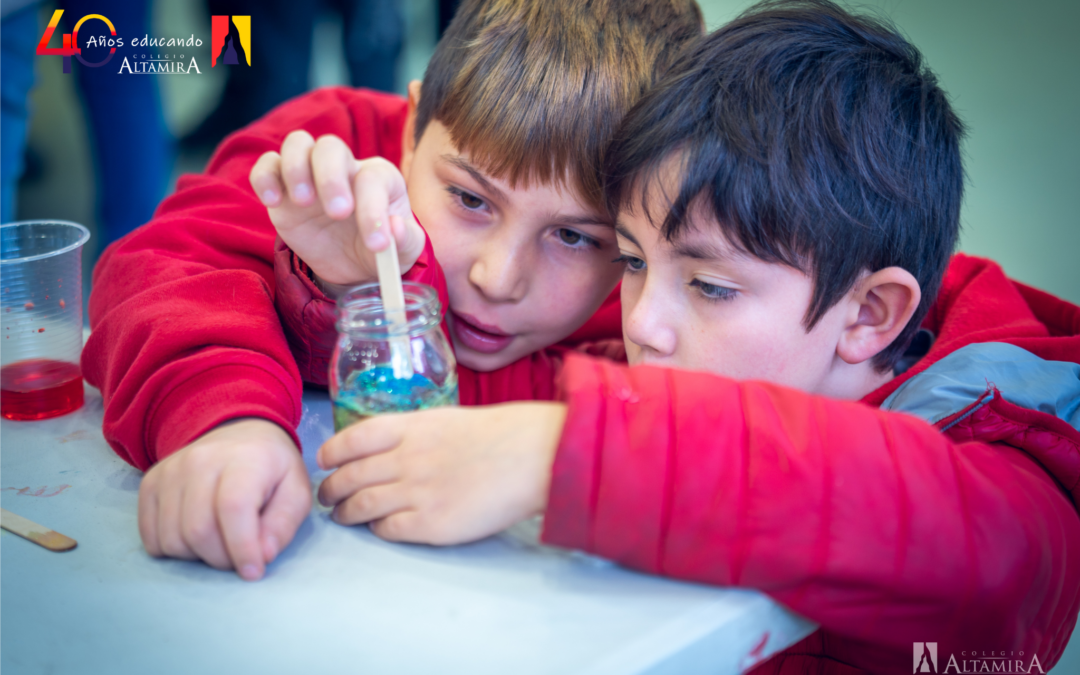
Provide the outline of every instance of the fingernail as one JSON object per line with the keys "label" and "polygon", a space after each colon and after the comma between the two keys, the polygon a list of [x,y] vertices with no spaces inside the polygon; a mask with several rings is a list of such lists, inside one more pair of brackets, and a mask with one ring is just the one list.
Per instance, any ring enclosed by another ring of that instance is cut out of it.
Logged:
{"label": "fingernail", "polygon": [[294,189],[294,195],[297,200],[306,201],[311,195],[311,191],[309,187],[306,183],[299,183]]}
{"label": "fingernail", "polygon": [[330,212],[343,213],[348,209],[348,201],[343,197],[338,197],[331,199],[328,205]]}
{"label": "fingernail", "polygon": [[243,565],[240,571],[240,575],[244,580],[251,581],[258,580],[261,576],[261,572],[258,566],[251,564]]}
{"label": "fingernail", "polygon": [[277,202],[278,198],[276,191],[268,189],[262,194],[264,205],[271,205]]}
{"label": "fingernail", "polygon": [[385,235],[381,231],[377,231],[368,236],[368,244],[369,248],[380,250],[388,245],[388,241]]}

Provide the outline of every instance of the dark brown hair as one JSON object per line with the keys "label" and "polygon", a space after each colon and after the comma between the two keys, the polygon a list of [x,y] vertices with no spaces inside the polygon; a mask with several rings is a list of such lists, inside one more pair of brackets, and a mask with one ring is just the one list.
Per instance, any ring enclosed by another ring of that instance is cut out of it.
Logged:
{"label": "dark brown hair", "polygon": [[897,363],[936,296],[958,236],[964,178],[959,147],[965,129],[918,51],[890,24],[865,16],[856,16],[825,0],[762,2],[684,52],[665,78],[627,115],[607,156],[605,189],[611,213],[640,206],[648,215],[650,189],[668,158],[676,160],[680,170],[661,230],[669,240],[677,239],[694,207],[705,206],[733,245],[764,261],[784,263],[811,276],[815,290],[803,322],[808,331],[850,290],[863,272],[898,266],[910,272],[921,286],[921,303],[898,339],[874,357],[873,365],[882,370]]}
{"label": "dark brown hair", "polygon": [[680,47],[703,32],[701,12],[694,0],[464,0],[431,58],[422,85],[415,129],[417,143],[432,119],[445,124],[456,147],[490,175],[506,179],[513,185],[535,181],[571,185],[590,206],[603,208],[600,173],[602,154],[622,117],[669,65]]}

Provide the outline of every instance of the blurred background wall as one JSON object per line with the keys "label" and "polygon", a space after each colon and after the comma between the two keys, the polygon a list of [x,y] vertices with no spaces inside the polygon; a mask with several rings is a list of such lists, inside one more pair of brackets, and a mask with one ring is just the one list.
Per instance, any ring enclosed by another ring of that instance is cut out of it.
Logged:
{"label": "blurred background wall", "polygon": [[[1010,275],[1080,304],[1080,131],[1076,123],[1080,118],[1080,43],[1072,33],[1080,22],[1080,3],[1064,0],[1018,3],[1001,0],[877,0],[852,6],[891,17],[923,52],[971,130],[964,151],[969,181],[962,216],[961,250],[1000,261]],[[87,122],[75,77],[61,73],[61,58],[35,58],[37,81],[30,97],[30,167],[18,187],[17,218],[57,217],[86,223],[97,235],[100,217]],[[226,68],[206,65],[199,75],[156,76],[167,130],[177,139],[193,133],[215,108],[225,88]],[[438,33],[439,3],[435,0],[392,2],[400,16],[402,36],[400,56],[387,88],[402,92],[408,80],[421,77]],[[311,56],[303,85],[310,87],[349,83],[350,75],[340,12],[330,2],[317,11],[311,30]],[[205,0],[155,0],[149,3],[151,34],[210,36],[210,11]],[[201,170],[212,146],[180,144],[171,160],[169,190],[180,172]],[[746,0],[702,0],[709,29],[717,27],[750,5]],[[259,76],[261,51],[269,48],[267,31],[253,20],[253,74]],[[39,29],[43,29],[54,4],[38,4]],[[106,15],[115,0],[102,0],[92,5]],[[96,235],[90,254],[98,253],[103,238]],[[121,26],[120,35],[134,32]]]}
{"label": "blurred background wall", "polygon": [[[968,179],[960,249],[999,261],[1011,276],[1080,304],[1080,75],[1080,42],[1074,35],[1080,20],[1080,4],[1072,0],[1041,0],[1037,4],[997,0],[876,0],[852,6],[892,18],[923,53],[970,129],[964,149]],[[356,81],[349,62],[368,57],[365,74],[380,78],[384,88],[402,92],[409,79],[421,78],[452,0],[386,0],[396,13],[390,17],[352,16],[352,23],[343,21],[343,0],[284,0],[285,9],[303,7],[312,17],[285,22],[286,35],[310,37],[310,59],[297,56],[269,73],[273,32],[268,24],[252,19],[252,75],[283,78],[285,70],[299,90]],[[94,159],[94,135],[76,74],[64,75],[60,57],[34,58],[36,82],[30,94],[28,167],[17,187],[16,219],[63,218],[87,224],[95,235],[86,257],[87,274],[105,239]],[[140,167],[164,172],[162,194],[171,190],[179,173],[202,170],[213,145],[206,142],[230,129],[205,129],[226,90],[227,67],[210,68],[208,43],[198,50],[201,74],[148,76],[159,88],[160,107],[172,151],[162,155],[167,167]],[[255,13],[280,4],[271,0],[154,0],[146,3],[148,29],[117,26],[120,35],[196,35],[209,42],[211,13],[243,14],[246,5]],[[393,30],[399,31],[396,66],[377,54],[364,56],[363,31],[357,27],[384,26],[375,37],[394,43]],[[744,0],[701,0],[709,29],[718,27],[751,4]],[[38,27],[24,32],[36,43],[56,4],[4,1],[5,42],[11,6],[31,6]],[[1080,646],[1076,640],[1055,673],[1080,673]],[[141,3],[102,0],[84,5],[91,12],[106,14]],[[64,33],[86,12],[75,2],[65,4]],[[123,148],[137,168],[146,159],[137,146]],[[158,195],[128,193],[131,197],[156,202]]]}

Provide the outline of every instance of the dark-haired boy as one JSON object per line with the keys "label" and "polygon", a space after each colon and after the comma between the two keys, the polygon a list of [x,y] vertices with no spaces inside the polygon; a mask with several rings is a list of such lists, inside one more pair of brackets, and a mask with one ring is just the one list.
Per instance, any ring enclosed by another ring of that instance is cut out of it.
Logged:
{"label": "dark-haired boy", "polygon": [[323,467],[353,466],[325,480],[319,498],[388,539],[448,544],[484,536],[531,514],[545,514],[544,540],[592,552],[639,569],[684,579],[759,589],[822,625],[820,631],[761,666],[760,673],[912,672],[912,644],[937,643],[938,673],[988,655],[1017,672],[1041,672],[1057,662],[1075,623],[1080,602],[1080,518],[1080,308],[1010,280],[992,262],[951,253],[956,243],[963,181],[959,147],[962,126],[916,50],[890,27],[823,2],[784,2],[756,8],[702,41],[627,115],[604,167],[626,269],[621,290],[626,353],[633,368],[575,355],[566,357],[559,384],[561,401],[403,414],[370,420],[338,434],[319,450]]}
{"label": "dark-haired boy", "polygon": [[[150,554],[196,559],[254,580],[288,543],[310,510],[311,490],[295,432],[301,411],[302,382],[325,383],[333,332],[333,303],[322,288],[364,281],[372,255],[363,239],[378,219],[401,236],[399,251],[408,278],[436,286],[452,321],[464,401],[486,384],[478,372],[494,370],[570,336],[599,308],[619,280],[609,261],[616,251],[598,180],[600,154],[622,116],[669,63],[680,45],[701,34],[701,14],[694,0],[579,2],[574,0],[471,0],[464,2],[437,48],[422,86],[410,84],[408,100],[362,90],[326,89],[295,99],[224,141],[202,175],[185,177],[151,222],[106,251],[96,269],[89,311],[93,332],[82,355],[84,374],[104,394],[104,436],[122,457],[147,472],[140,487],[139,528]],[[284,182],[266,186],[256,168]],[[585,329],[606,327],[603,314]],[[429,238],[412,218],[413,211],[430,233]]]}

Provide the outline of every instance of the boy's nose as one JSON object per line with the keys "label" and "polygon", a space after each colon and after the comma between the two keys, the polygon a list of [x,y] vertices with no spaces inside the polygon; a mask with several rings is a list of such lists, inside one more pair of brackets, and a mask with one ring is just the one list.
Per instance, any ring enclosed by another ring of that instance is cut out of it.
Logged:
{"label": "boy's nose", "polygon": [[488,301],[495,302],[518,302],[527,294],[529,265],[528,255],[519,247],[495,241],[484,248],[472,263],[469,273],[469,280]]}
{"label": "boy's nose", "polygon": [[644,287],[636,297],[627,297],[627,293],[623,292],[624,314],[624,333],[626,338],[641,349],[643,358],[665,358],[674,356],[678,341],[674,326],[669,319],[673,305],[656,292],[655,285],[646,281]]}

